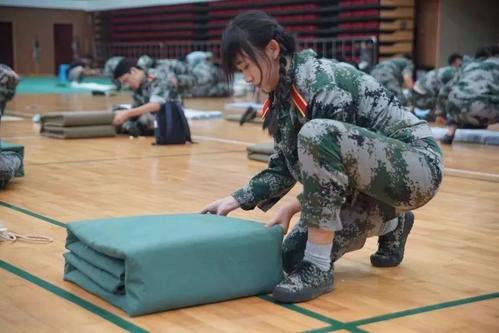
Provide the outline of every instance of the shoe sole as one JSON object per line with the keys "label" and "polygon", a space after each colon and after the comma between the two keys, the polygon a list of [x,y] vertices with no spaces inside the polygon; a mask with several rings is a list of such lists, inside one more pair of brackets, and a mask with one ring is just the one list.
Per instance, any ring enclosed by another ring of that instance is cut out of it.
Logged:
{"label": "shoe sole", "polygon": [[333,291],[335,287],[334,283],[330,286],[319,289],[307,290],[297,293],[291,293],[287,291],[277,288],[273,290],[272,296],[274,300],[280,303],[296,303],[308,301],[316,298],[322,295]]}
{"label": "shoe sole", "polygon": [[[403,253],[401,259],[396,261],[390,260],[386,260],[382,257],[379,257],[374,254],[370,258],[371,264],[375,267],[385,268],[388,267],[395,267],[401,264],[403,260]],[[414,222],[414,215],[411,211],[411,213],[407,213],[406,219],[404,222],[404,230],[402,236],[404,240],[401,245],[405,253],[405,245],[409,234],[412,229]],[[407,216],[411,216],[408,219]]]}

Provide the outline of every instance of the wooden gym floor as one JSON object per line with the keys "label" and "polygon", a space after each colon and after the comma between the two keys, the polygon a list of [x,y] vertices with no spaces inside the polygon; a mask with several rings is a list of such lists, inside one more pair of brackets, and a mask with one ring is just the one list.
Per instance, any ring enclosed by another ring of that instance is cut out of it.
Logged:
{"label": "wooden gym floor", "polygon": [[[59,140],[40,137],[31,120],[32,114],[53,111],[110,109],[112,104],[130,102],[130,96],[96,97],[81,95],[18,95],[8,106],[8,114],[25,116],[22,121],[6,121],[1,124],[2,140],[25,145],[26,177],[14,180],[0,195],[0,224],[19,233],[34,233],[54,237],[54,243],[47,245],[36,245],[19,242],[0,244],[0,332],[303,332],[499,332],[499,147],[462,144],[444,147],[446,174],[439,193],[428,205],[415,211],[416,222],[407,244],[405,260],[400,267],[385,269],[370,266],[369,255],[376,249],[376,238],[369,239],[364,249],[345,255],[336,265],[336,290],[312,302],[285,306],[276,304],[266,295],[164,312],[133,318],[97,297],[62,279],[65,225],[77,220],[130,215],[187,212],[198,212],[205,204],[231,193],[264,167],[263,163],[246,160],[247,144],[270,141],[258,125],[248,124],[241,128],[237,123],[220,120],[191,121],[191,129],[197,143],[179,146],[151,146],[152,138],[129,139],[125,136],[99,139]],[[300,192],[298,187],[267,214],[257,210],[246,212],[239,210],[232,215],[265,222],[269,220],[276,209]],[[187,100],[187,107],[206,110],[223,110],[225,99]]]}

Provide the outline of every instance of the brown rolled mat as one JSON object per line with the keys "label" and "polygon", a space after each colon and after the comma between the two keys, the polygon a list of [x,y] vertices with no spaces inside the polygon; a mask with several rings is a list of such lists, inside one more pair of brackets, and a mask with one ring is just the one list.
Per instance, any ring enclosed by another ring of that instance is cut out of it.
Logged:
{"label": "brown rolled mat", "polygon": [[[241,120],[242,114],[227,114],[229,115],[225,115],[225,119],[229,121],[235,121],[239,122]],[[247,121],[247,123],[252,123],[261,124],[263,123],[263,119],[262,119],[258,117],[251,120]]]}
{"label": "brown rolled mat", "polygon": [[84,138],[107,137],[111,137],[116,135],[115,127],[112,125],[81,126],[73,127],[66,127],[46,125],[42,126],[41,135],[53,138],[64,139]]}
{"label": "brown rolled mat", "polygon": [[41,116],[41,121],[42,127],[47,126],[45,125],[52,126],[66,127],[81,126],[108,125],[111,125],[114,118],[114,113],[111,111],[76,111],[72,112],[58,112],[48,113]]}
{"label": "brown rolled mat", "polygon": [[269,142],[265,143],[255,144],[247,147],[247,153],[248,159],[253,160],[264,162],[268,162],[270,157],[270,155],[272,155],[274,151],[274,146],[273,142]]}

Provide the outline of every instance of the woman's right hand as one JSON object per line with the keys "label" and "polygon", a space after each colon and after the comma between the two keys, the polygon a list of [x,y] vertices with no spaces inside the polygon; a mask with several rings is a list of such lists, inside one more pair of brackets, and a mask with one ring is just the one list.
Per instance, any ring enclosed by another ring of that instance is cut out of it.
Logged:
{"label": "woman's right hand", "polygon": [[207,213],[225,216],[232,211],[240,207],[240,204],[236,201],[234,197],[230,196],[223,198],[213,202],[206,206],[201,212],[201,214],[205,214]]}

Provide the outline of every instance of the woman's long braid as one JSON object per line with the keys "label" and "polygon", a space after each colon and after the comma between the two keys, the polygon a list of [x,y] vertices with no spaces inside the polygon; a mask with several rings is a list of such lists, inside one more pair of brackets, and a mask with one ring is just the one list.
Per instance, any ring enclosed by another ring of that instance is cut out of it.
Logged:
{"label": "woman's long braid", "polygon": [[274,136],[278,130],[278,119],[279,117],[278,110],[286,110],[289,108],[290,98],[290,93],[292,82],[292,78],[287,74],[286,69],[287,60],[283,54],[285,49],[281,47],[282,51],[279,58],[279,81],[277,86],[275,90],[269,94],[270,108],[268,113],[264,121],[263,126],[264,129],[268,129],[270,135]]}

